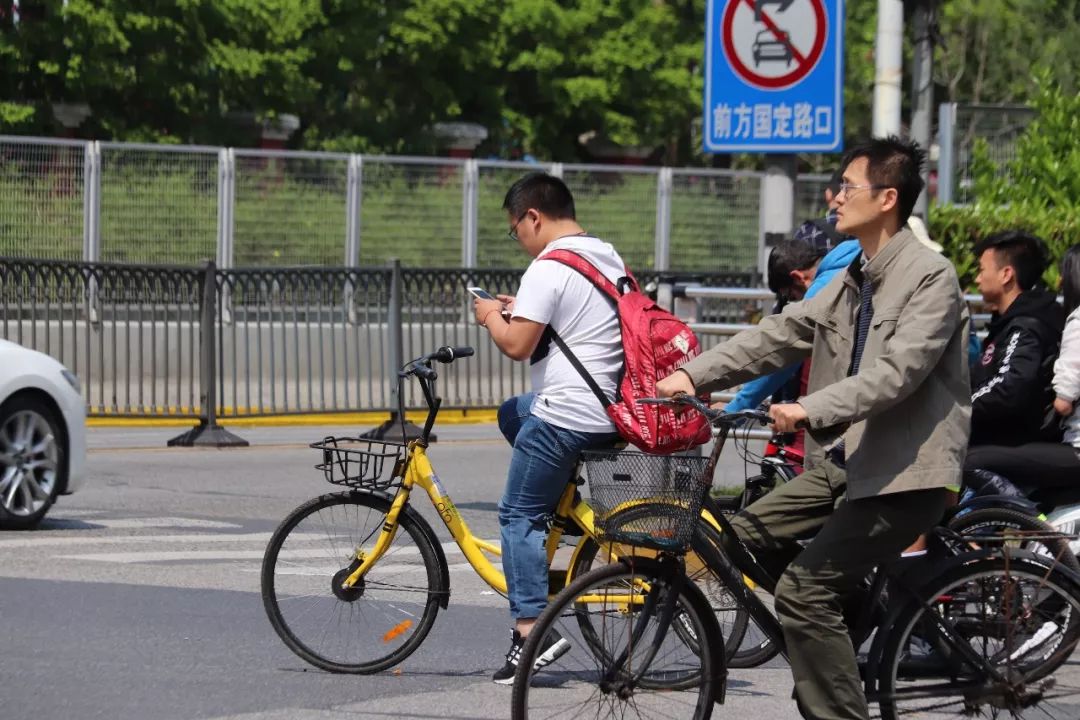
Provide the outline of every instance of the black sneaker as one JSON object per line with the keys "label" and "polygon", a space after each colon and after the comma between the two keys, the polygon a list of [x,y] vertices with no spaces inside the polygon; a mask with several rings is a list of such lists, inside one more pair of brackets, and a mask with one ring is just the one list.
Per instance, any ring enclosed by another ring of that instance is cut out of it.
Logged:
{"label": "black sneaker", "polygon": [[[516,629],[512,629],[512,645],[505,657],[505,665],[493,674],[493,681],[498,684],[509,685],[513,683],[513,679],[517,669],[521,653],[525,640]],[[533,669],[537,670],[550,664],[569,651],[571,644],[566,640],[555,630],[551,630],[546,637],[542,650],[533,665]]]}

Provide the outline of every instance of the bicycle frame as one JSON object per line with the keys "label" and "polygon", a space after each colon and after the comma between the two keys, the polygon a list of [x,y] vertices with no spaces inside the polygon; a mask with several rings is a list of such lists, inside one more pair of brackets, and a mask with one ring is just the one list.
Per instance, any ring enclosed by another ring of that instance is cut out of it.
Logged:
{"label": "bicycle frame", "polygon": [[[426,453],[431,432],[442,401],[434,393],[432,378],[417,375],[429,409],[421,437],[408,443],[407,458],[401,485],[394,497],[383,528],[370,551],[356,550],[360,565],[343,581],[343,587],[352,588],[378,562],[390,547],[396,534],[400,514],[407,504],[415,487],[423,489],[472,568],[494,591],[504,594],[508,591],[505,575],[488,557],[501,557],[501,548],[478,537],[471,532],[436,473]],[[567,522],[572,522],[582,529],[587,536],[595,537],[593,509],[576,495],[577,479],[573,478],[566,486],[558,502],[546,543],[547,560],[550,565],[559,546]],[[715,512],[703,509],[702,517],[719,529]],[[577,543],[568,566],[574,567],[582,545]],[[615,561],[619,556],[613,548],[608,548],[608,560]]]}
{"label": "bicycle frame", "polygon": [[[343,583],[345,587],[351,587],[380,559],[392,543],[396,532],[399,514],[408,503],[414,487],[424,490],[469,563],[477,573],[492,589],[505,594],[507,589],[505,576],[487,556],[501,557],[501,548],[478,537],[471,532],[439,478],[426,454],[425,445],[418,440],[409,443],[409,458],[402,484],[395,496],[384,526],[371,551],[363,554],[361,564]],[[556,517],[571,520],[588,532],[593,528],[593,511],[585,502],[575,502],[576,483],[572,481],[566,486],[556,509]],[[549,563],[553,558],[561,538],[564,523],[554,523],[546,543]]]}

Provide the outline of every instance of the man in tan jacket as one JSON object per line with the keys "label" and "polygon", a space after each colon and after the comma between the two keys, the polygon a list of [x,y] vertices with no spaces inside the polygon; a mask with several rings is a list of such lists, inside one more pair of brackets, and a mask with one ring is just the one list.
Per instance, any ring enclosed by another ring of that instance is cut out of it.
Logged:
{"label": "man in tan jacket", "polygon": [[[842,601],[876,565],[894,558],[942,517],[950,488],[958,487],[970,423],[970,394],[966,354],[969,315],[951,262],[919,242],[905,225],[923,185],[919,172],[925,156],[916,144],[890,138],[873,140],[847,153],[840,189],[837,230],[858,238],[863,253],[813,298],[793,305],[695,359],[657,385],[663,395],[721,390],[813,355],[807,394],[797,403],[772,405],[770,413],[779,432],[808,427],[806,472],[735,516],[733,527],[775,582],[775,606],[783,627],[801,713],[812,720],[867,720],[868,714],[853,647],[842,616]],[[814,538],[804,550],[796,541]]]}

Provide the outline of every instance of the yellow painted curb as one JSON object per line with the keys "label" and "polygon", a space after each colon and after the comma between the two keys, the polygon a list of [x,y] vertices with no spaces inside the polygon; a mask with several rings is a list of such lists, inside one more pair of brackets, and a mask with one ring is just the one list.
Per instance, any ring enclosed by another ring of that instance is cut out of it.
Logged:
{"label": "yellow painted curb", "polygon": [[[384,412],[357,412],[353,413],[329,413],[234,417],[227,415],[218,418],[219,424],[228,427],[265,427],[327,425],[376,426],[387,420],[390,414]],[[127,417],[107,415],[88,417],[86,423],[89,428],[121,427],[191,427],[197,424],[198,420],[191,418],[165,417]],[[441,410],[437,419],[437,425],[493,423],[497,421],[497,410],[489,408],[476,409],[455,409]],[[408,411],[405,418],[416,424],[422,424],[428,415],[423,411]]]}

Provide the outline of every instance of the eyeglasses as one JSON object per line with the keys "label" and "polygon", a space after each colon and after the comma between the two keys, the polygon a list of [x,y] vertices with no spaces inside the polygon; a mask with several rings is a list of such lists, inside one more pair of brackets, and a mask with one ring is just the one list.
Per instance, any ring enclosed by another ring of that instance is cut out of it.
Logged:
{"label": "eyeglasses", "polygon": [[518,226],[522,221],[528,214],[528,210],[515,221],[508,232],[509,238],[515,242],[519,242],[519,239],[516,231]]}
{"label": "eyeglasses", "polygon": [[850,195],[853,191],[866,189],[871,190],[877,190],[886,189],[892,186],[873,184],[862,184],[840,183],[837,195],[844,194]]}

